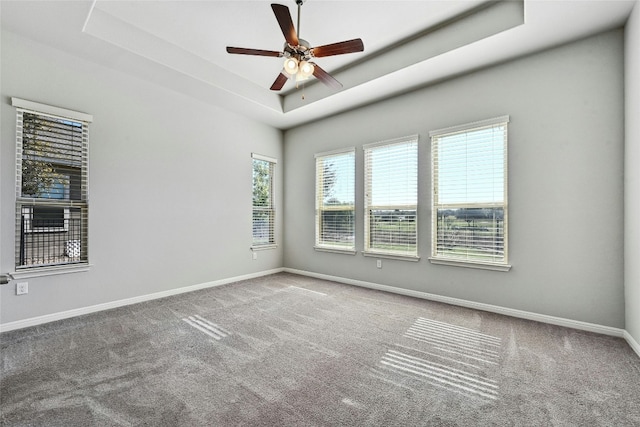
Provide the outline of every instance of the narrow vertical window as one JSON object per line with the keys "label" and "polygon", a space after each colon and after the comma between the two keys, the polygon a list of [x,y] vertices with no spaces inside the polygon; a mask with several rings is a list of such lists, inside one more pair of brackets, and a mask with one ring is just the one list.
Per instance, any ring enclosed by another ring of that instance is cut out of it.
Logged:
{"label": "narrow vertical window", "polygon": [[417,195],[418,135],[364,145],[365,170],[365,255],[399,257],[418,260],[417,241]]}
{"label": "narrow vertical window", "polygon": [[433,240],[431,261],[454,261],[488,267],[494,265],[508,268],[507,243],[507,134],[508,116],[431,132],[432,148],[432,198],[433,202],[432,217]]}
{"label": "narrow vertical window", "polygon": [[253,203],[252,226],[252,248],[256,249],[263,248],[269,248],[275,246],[275,207],[273,193],[273,183],[276,160],[268,157],[255,154],[252,154],[253,186]]}
{"label": "narrow vertical window", "polygon": [[355,217],[355,148],[350,149],[327,153],[316,154],[316,230],[315,248],[319,250],[344,251],[355,253]]}
{"label": "narrow vertical window", "polygon": [[20,269],[88,263],[88,126],[91,116],[63,109],[12,98],[12,105],[17,106],[16,137],[16,269]]}

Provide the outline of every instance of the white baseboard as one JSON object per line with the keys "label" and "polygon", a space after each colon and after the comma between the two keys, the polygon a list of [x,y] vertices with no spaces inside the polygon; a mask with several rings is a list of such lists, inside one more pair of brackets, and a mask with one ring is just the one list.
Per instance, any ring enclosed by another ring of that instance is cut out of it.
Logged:
{"label": "white baseboard", "polygon": [[214,287],[282,272],[286,272],[311,277],[398,294],[475,309],[561,326],[624,338],[635,352],[640,356],[640,346],[628,332],[621,329],[568,319],[519,310],[433,294],[374,283],[289,268],[278,268],[260,272],[213,281],[185,287],[129,298],[91,306],[0,324],[0,332],[6,332],[106,310],[162,298],[203,289]]}
{"label": "white baseboard", "polygon": [[625,329],[624,333],[624,337],[630,346],[640,358],[640,345]]}
{"label": "white baseboard", "polygon": [[541,314],[460,299],[422,292],[369,282],[345,278],[289,268],[284,268],[285,272],[338,282],[341,283],[394,293],[439,302],[501,314],[513,317],[536,321],[544,323],[567,327],[622,338],[628,335],[625,330],[596,324]]}
{"label": "white baseboard", "polygon": [[95,305],[26,319],[0,324],[0,332],[6,332],[78,316],[148,301],[167,297],[193,291],[209,288],[277,273],[284,271],[283,267],[270,270],[203,283],[135,297]]}

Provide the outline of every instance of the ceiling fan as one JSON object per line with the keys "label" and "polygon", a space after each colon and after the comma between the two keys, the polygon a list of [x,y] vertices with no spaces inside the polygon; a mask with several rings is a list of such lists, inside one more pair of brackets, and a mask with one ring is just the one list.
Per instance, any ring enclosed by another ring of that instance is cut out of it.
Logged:
{"label": "ceiling fan", "polygon": [[299,38],[300,30],[300,9],[305,0],[296,0],[298,7],[298,14],[297,33],[294,25],[288,7],[280,4],[270,4],[283,33],[285,40],[283,51],[275,51],[234,47],[226,47],[227,53],[234,54],[280,57],[285,57],[284,67],[270,88],[275,91],[281,90],[289,78],[295,77],[296,82],[303,81],[313,76],[328,86],[334,89],[341,89],[343,85],[313,61],[314,58],[338,55],[364,51],[363,41],[359,38],[321,46],[313,47],[305,40]]}

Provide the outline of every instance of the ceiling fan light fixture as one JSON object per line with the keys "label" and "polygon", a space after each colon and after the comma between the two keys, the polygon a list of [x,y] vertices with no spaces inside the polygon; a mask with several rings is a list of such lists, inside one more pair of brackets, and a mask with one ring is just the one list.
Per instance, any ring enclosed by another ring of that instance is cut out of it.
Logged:
{"label": "ceiling fan light fixture", "polygon": [[299,69],[299,73],[302,77],[306,79],[312,76],[314,71],[314,65],[311,63],[307,61],[301,61],[298,67]]}
{"label": "ceiling fan light fixture", "polygon": [[289,57],[285,59],[284,64],[284,69],[287,74],[291,75],[295,75],[298,71],[299,66],[298,63],[297,59],[293,57]]}

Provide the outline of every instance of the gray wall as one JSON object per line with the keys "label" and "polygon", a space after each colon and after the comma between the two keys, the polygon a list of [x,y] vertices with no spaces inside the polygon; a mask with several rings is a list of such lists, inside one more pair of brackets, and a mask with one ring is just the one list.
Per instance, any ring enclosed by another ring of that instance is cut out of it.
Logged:
{"label": "gray wall", "polygon": [[[288,131],[285,135],[285,205],[286,219],[284,263],[286,267],[398,287],[619,328],[624,327],[623,240],[623,31],[617,30],[461,77]],[[429,264],[427,257],[430,251],[430,187],[429,130],[510,114],[509,137],[509,236],[511,271],[506,273]],[[417,263],[384,259],[382,269],[376,269],[376,258],[314,252],[314,153],[349,146],[357,146],[356,169],[356,248],[363,250],[363,167],[362,144],[416,133],[420,134],[419,159],[419,251],[422,259]]]}
{"label": "gray wall", "polygon": [[626,27],[625,52],[625,85],[626,101],[625,106],[626,128],[625,141],[625,290],[626,312],[626,330],[634,339],[636,343],[640,343],[640,201],[640,54],[640,2],[636,2],[634,9]]}
{"label": "gray wall", "polygon": [[[14,96],[90,113],[96,119],[91,126],[90,229],[91,271],[29,280],[30,292],[25,296],[15,297],[13,285],[0,287],[0,324],[276,268],[281,266],[361,280],[616,327],[624,327],[626,290],[626,328],[640,342],[640,269],[634,266],[640,252],[640,229],[631,221],[626,222],[626,289],[623,285],[623,31],[613,31],[533,56],[510,62],[288,131],[283,150],[280,131],[148,83],[56,51],[9,33],[2,33],[0,180],[0,272],[14,271],[14,207],[15,113],[7,98]],[[430,251],[429,130],[507,114],[511,115],[509,148],[510,256],[513,269],[507,273],[431,265],[426,258]],[[420,133],[420,263],[384,260],[382,269],[375,269],[375,258],[314,252],[314,152],[357,145],[357,249],[363,249],[362,144],[415,133]],[[251,260],[250,234],[251,151],[282,159],[277,168],[278,235],[286,214],[287,230],[278,250],[260,252],[257,260]],[[640,174],[633,172],[640,157],[640,130],[638,117],[639,13],[637,6],[627,31],[627,162],[627,218],[640,208]]]}
{"label": "gray wall", "polygon": [[[281,267],[283,263],[282,249],[261,251],[256,261],[251,258],[251,151],[282,160],[282,135],[280,131],[154,85],[79,59],[4,31],[2,35],[1,135],[0,156],[1,189],[1,272],[14,271],[15,149],[15,111],[8,98],[12,96],[88,113],[95,117],[90,129],[90,261],[93,266],[89,272],[28,279],[29,295],[15,296],[15,285],[0,287],[0,322],[4,323],[259,272]],[[281,161],[276,172],[276,200],[281,214],[283,173]],[[277,231],[281,237],[282,215],[278,215]]]}

